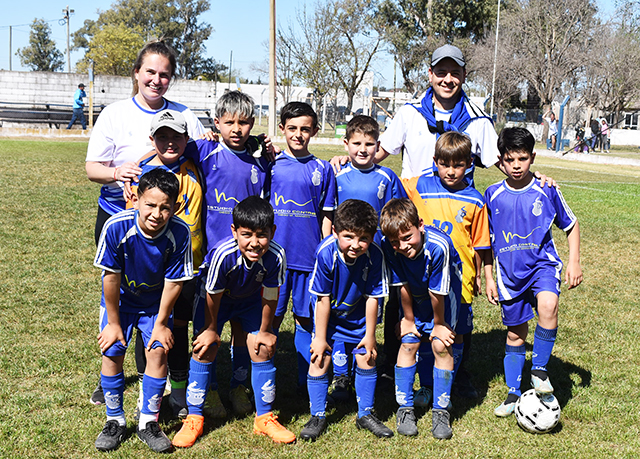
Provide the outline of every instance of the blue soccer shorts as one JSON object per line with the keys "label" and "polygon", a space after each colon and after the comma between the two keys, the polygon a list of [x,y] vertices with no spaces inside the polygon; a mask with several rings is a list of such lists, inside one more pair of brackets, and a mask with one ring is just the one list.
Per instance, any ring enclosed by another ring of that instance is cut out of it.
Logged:
{"label": "blue soccer shorts", "polygon": [[469,303],[461,303],[459,310],[459,316],[458,314],[457,324],[455,328],[455,333],[463,335],[472,332],[473,328],[473,316],[472,305]]}
{"label": "blue soccer shorts", "polygon": [[[120,311],[120,323],[124,336],[125,341],[128,345],[124,345],[118,341],[102,354],[106,356],[112,357],[125,355],[129,343],[133,333],[134,328],[137,328],[142,335],[144,346],[147,347],[157,318],[158,313],[150,314],[127,313]],[[100,306],[100,332],[104,329],[108,322],[108,318],[105,306]],[[156,340],[151,347],[153,349],[163,346]],[[168,328],[173,329],[173,320],[170,316],[168,323]]]}
{"label": "blue soccer shorts", "polygon": [[537,311],[537,302],[536,298],[539,292],[550,292],[559,296],[560,292],[560,281],[554,276],[543,276],[538,278],[529,286],[525,292],[514,299],[501,301],[502,322],[506,326],[516,326],[527,322],[535,316],[534,311]]}
{"label": "blue soccer shorts", "polygon": [[288,308],[289,300],[291,297],[293,314],[298,317],[311,318],[313,314],[311,299],[311,295],[309,291],[309,284],[311,272],[287,269],[284,283],[281,287],[277,306],[275,316],[280,317],[284,316]]}

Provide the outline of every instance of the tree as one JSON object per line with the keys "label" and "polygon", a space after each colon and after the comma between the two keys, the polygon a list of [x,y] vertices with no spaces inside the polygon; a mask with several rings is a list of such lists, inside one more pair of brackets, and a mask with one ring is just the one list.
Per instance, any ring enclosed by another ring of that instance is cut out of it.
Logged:
{"label": "tree", "polygon": [[88,49],[84,57],[77,65],[77,70],[82,73],[86,73],[92,60],[94,67],[94,72],[100,74],[124,76],[130,76],[139,50],[143,47],[145,42],[139,30],[135,28],[132,29],[121,23],[104,25],[101,29],[97,31],[88,44]]}
{"label": "tree", "polygon": [[57,49],[55,43],[51,37],[51,29],[48,23],[43,19],[34,19],[29,36],[29,46],[24,47],[17,50],[16,55],[20,58],[21,64],[29,68],[34,71],[52,71],[61,70],[64,66],[63,54]]}
{"label": "tree", "polygon": [[[101,11],[96,21],[86,20],[83,26],[73,34],[73,41],[75,49],[82,48],[89,50],[91,41],[101,29],[108,25],[113,26],[122,25],[139,34],[143,43],[153,39],[163,39],[176,50],[178,57],[177,74],[184,78],[194,78],[198,74],[197,69],[206,64],[204,55],[206,51],[204,43],[209,37],[213,29],[209,24],[198,22],[198,17],[210,8],[209,0],[117,0],[109,10]],[[123,55],[127,54],[126,50],[121,50],[118,54]],[[122,62],[114,66],[119,67],[126,65]],[[139,47],[134,50],[139,51]]]}

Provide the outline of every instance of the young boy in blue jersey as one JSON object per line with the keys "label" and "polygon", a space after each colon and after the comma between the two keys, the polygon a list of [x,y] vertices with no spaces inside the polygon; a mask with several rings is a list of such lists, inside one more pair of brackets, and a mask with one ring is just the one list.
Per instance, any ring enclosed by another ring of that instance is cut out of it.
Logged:
{"label": "young boy in blue jersey", "polygon": [[302,390],[306,389],[306,380],[309,366],[312,325],[312,305],[308,289],[310,275],[314,265],[314,253],[319,242],[330,234],[336,198],[336,182],[332,167],[328,162],[317,158],[309,152],[309,142],[318,130],[318,117],[311,106],[302,102],[291,102],[282,107],[280,129],[287,142],[287,149],[278,155],[271,169],[270,200],[274,210],[278,234],[275,238],[287,253],[287,268],[286,279],[279,297],[274,328],[278,330],[286,312],[290,297],[296,325],[294,342],[298,358],[298,387]]}
{"label": "young boy in blue jersey", "polygon": [[[193,160],[200,167],[204,180],[204,211],[206,252],[210,252],[217,243],[228,237],[229,228],[233,222],[232,212],[236,204],[249,196],[264,194],[269,164],[264,156],[254,157],[253,152],[254,146],[249,144],[256,139],[251,137],[250,133],[254,123],[254,104],[251,97],[239,91],[231,91],[226,93],[217,101],[214,122],[220,133],[220,141],[198,140],[187,145],[184,156]],[[245,415],[251,412],[253,408],[247,393],[247,381],[251,362],[248,350],[245,345],[242,331],[237,321],[231,320],[232,338],[231,348],[232,362],[232,376],[229,398],[237,415]],[[211,390],[207,397],[207,415],[216,418],[226,417],[226,410],[217,391],[215,364],[212,373]],[[273,148],[268,137],[265,141],[269,153],[273,154]]]}
{"label": "young boy in blue jersey", "polygon": [[[453,347],[454,363],[454,383],[458,375],[462,363],[467,356],[469,347],[464,345],[463,338],[468,342],[473,328],[472,300],[481,290],[481,262],[491,255],[489,230],[486,206],[482,194],[468,184],[464,174],[472,164],[472,145],[468,136],[455,130],[441,135],[436,142],[434,160],[438,173],[435,177],[427,174],[409,179],[403,179],[403,183],[409,196],[416,206],[420,217],[424,221],[441,229],[449,235],[462,262],[462,303],[456,329],[456,338]],[[414,405],[425,407],[431,404],[433,381],[433,370],[434,356],[428,343],[424,343],[419,350],[420,357],[417,366],[421,387],[414,396]],[[488,276],[487,283],[493,283],[493,276]],[[467,351],[463,359],[463,350]]]}
{"label": "young boy in blue jersey", "polygon": [[396,400],[399,405],[396,422],[398,434],[412,436],[419,434],[414,411],[413,385],[416,371],[416,356],[422,341],[430,341],[435,359],[433,370],[433,388],[432,435],[438,439],[450,439],[452,434],[448,409],[454,371],[453,346],[461,293],[461,263],[449,236],[434,226],[424,226],[416,206],[407,198],[390,200],[381,211],[380,224],[383,234],[382,247],[387,264],[391,267],[393,284],[401,286],[401,300],[402,316],[400,323],[401,344],[395,371]]}
{"label": "young boy in blue jersey", "polygon": [[[180,112],[168,109],[159,112],[152,118],[151,125],[150,138],[155,151],[153,155],[139,162],[142,174],[159,167],[175,174],[179,181],[180,185],[175,215],[185,221],[191,229],[191,241],[193,254],[194,274],[196,276],[204,257],[203,248],[202,210],[203,196],[200,173],[193,161],[182,156],[189,140],[186,120]],[[168,400],[175,416],[185,418],[187,414],[186,399],[186,387],[188,376],[190,354],[189,349],[188,324],[192,317],[192,308],[196,292],[197,279],[195,277],[184,283],[181,293],[174,306],[173,315],[173,325],[174,345],[168,353],[168,364],[170,376],[171,390]],[[131,192],[134,196],[138,186],[134,181],[131,186]],[[127,208],[132,208],[132,200],[127,198]],[[138,412],[143,400],[139,399]]]}
{"label": "young boy in blue jersey", "polygon": [[117,448],[126,435],[126,422],[123,407],[124,378],[123,367],[124,356],[134,327],[139,329],[144,339],[147,363],[142,383],[143,401],[137,429],[138,437],[157,452],[166,452],[172,449],[171,442],[161,430],[157,421],[167,374],[167,353],[173,344],[171,312],[174,304],[180,294],[183,282],[193,278],[190,229],[184,221],[173,215],[180,185],[174,174],[158,168],[150,171],[141,177],[134,200],[134,209],[121,212],[111,217],[105,224],[99,242],[94,265],[102,269],[102,292],[99,344],[102,355],[101,378],[107,414],[107,423],[94,444],[98,450],[109,451]]}
{"label": "young boy in blue jersey", "polygon": [[[379,127],[377,121],[366,115],[356,115],[347,123],[344,144],[350,160],[336,176],[338,191],[338,204],[350,199],[360,199],[370,204],[379,216],[383,207],[390,199],[406,197],[405,191],[399,178],[391,169],[374,163],[374,159],[379,146]],[[349,362],[342,342],[336,340],[332,348],[333,378],[330,394],[332,401],[339,402],[347,400],[350,393]],[[399,288],[390,288],[389,299],[385,305],[384,338],[384,349],[387,360],[386,365],[392,369],[400,346],[394,330],[398,322]],[[383,235],[378,229],[375,238],[377,243]],[[379,303],[381,316],[383,299]],[[394,374],[387,370],[385,374]]]}
{"label": "young boy in blue jersey", "polygon": [[373,240],[378,224],[378,215],[370,204],[360,200],[346,200],[336,210],[333,226],[333,234],[324,239],[317,248],[315,265],[311,278],[309,289],[315,300],[314,334],[311,344],[311,363],[307,380],[311,412],[311,418],[299,434],[303,440],[315,440],[326,427],[325,410],[329,383],[328,370],[332,346],[335,340],[343,342],[348,352],[356,357],[355,383],[358,402],[357,428],[368,430],[380,438],[390,438],[394,433],[372,414],[377,377],[375,360],[377,355],[375,333],[379,299],[387,295],[387,276],[384,257],[380,248]]}
{"label": "young boy in blue jersey", "polygon": [[250,351],[252,372],[251,383],[255,397],[256,415],[254,422],[254,433],[268,436],[278,443],[293,443],[296,436],[280,424],[272,411],[272,405],[275,399],[275,367],[273,361],[277,339],[272,328],[279,287],[283,284],[286,268],[285,250],[272,239],[275,230],[273,209],[268,202],[257,196],[250,196],[239,203],[233,210],[232,236],[223,239],[207,254],[205,262],[208,266],[206,276],[206,306],[201,314],[204,324],[197,323],[193,326],[199,331],[194,341],[187,391],[187,399],[189,414],[173,440],[174,445],[180,447],[191,447],[203,432],[203,407],[213,363],[218,352],[221,331],[225,322],[235,320],[240,323],[246,344]]}
{"label": "young boy in blue jersey", "polygon": [[[485,195],[488,211],[493,253],[496,261],[497,291],[487,290],[487,296],[493,305],[499,299],[502,311],[502,319],[508,330],[504,363],[505,378],[509,391],[507,398],[494,412],[497,417],[506,417],[513,413],[516,402],[521,394],[521,381],[525,358],[525,342],[528,332],[528,321],[534,318],[534,309],[539,317],[534,334],[531,380],[532,386],[538,394],[549,394],[554,390],[547,373],[547,366],[556,339],[558,323],[558,310],[562,264],[552,237],[553,223],[568,234],[569,256],[565,279],[569,289],[577,287],[583,279],[580,263],[580,236],[578,222],[559,190],[554,187],[543,187],[530,171],[535,157],[534,147],[535,141],[530,132],[523,128],[505,128],[498,137],[500,160],[508,178],[487,188]],[[492,271],[493,265],[489,264],[485,266],[488,276]]]}

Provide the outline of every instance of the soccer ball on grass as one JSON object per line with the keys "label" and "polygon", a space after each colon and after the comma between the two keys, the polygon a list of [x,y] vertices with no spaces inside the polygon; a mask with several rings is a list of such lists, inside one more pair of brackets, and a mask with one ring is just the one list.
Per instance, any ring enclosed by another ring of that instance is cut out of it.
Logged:
{"label": "soccer ball on grass", "polygon": [[546,433],[552,430],[559,422],[561,410],[559,403],[553,394],[536,394],[535,389],[530,389],[522,395],[516,403],[515,408],[515,416],[518,423],[525,431],[532,433]]}

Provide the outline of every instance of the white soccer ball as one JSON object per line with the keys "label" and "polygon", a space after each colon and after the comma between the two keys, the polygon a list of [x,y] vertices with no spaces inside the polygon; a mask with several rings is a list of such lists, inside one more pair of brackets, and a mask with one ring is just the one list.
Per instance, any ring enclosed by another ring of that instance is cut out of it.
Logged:
{"label": "white soccer ball", "polygon": [[561,409],[558,401],[553,394],[536,394],[535,389],[531,389],[524,393],[515,404],[515,416],[518,423],[526,432],[542,434],[549,432],[558,424],[560,417]]}

